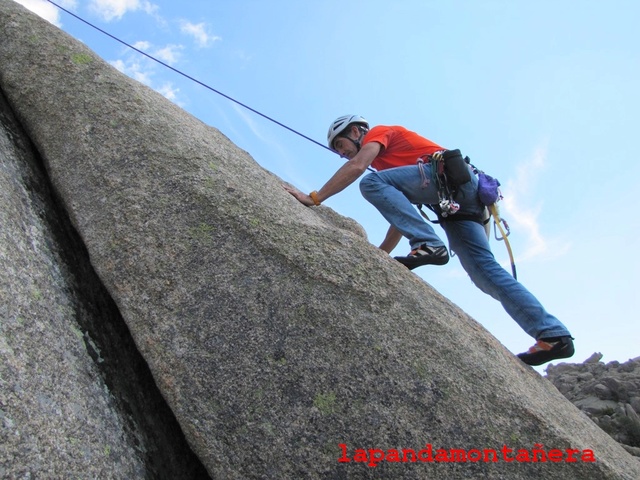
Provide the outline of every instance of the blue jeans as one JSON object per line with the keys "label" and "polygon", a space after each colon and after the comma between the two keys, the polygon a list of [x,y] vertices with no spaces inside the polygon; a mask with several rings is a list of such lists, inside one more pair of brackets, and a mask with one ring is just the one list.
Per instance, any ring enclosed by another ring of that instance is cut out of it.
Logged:
{"label": "blue jeans", "polygon": [[[571,335],[566,327],[555,317],[548,313],[536,298],[494,259],[484,227],[477,222],[469,220],[442,221],[451,249],[456,253],[464,269],[478,288],[500,302],[505,310],[525,332],[536,339]],[[408,238],[412,249],[424,244],[431,246],[445,246],[431,225],[425,222],[413,204],[437,204],[439,200],[436,187],[431,180],[431,165],[426,164],[422,167],[428,182],[426,186],[418,166],[398,167],[368,174],[360,183],[360,189],[363,196],[380,211],[386,220]],[[477,197],[477,177],[472,174],[472,180],[461,186],[456,198],[461,210],[455,215],[480,215],[485,209]]]}

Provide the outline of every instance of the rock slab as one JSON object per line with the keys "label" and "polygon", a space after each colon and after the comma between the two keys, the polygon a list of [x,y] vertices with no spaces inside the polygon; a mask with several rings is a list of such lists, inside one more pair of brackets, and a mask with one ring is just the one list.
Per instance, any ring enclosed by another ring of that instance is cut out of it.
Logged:
{"label": "rock slab", "polygon": [[52,230],[45,184],[37,174],[28,141],[22,137],[1,94],[0,96],[0,478],[105,478],[142,478],[145,471],[143,452],[137,449],[135,436],[128,434],[127,419],[118,409],[87,347],[88,338],[76,319],[87,313],[78,295],[73,276]]}
{"label": "rock slab", "polygon": [[[282,189],[281,182],[223,136],[146,87],[120,74],[85,46],[9,0],[0,0],[0,86],[46,165],[51,184],[87,248],[95,270],[116,303],[156,381],[192,447],[213,478],[351,478],[634,479],[640,477],[639,463],[534,371],[522,364],[482,327],[413,274],[368,243],[358,227],[325,208],[304,208]],[[572,449],[592,452],[596,461],[488,461],[475,460],[443,462],[383,462],[374,467],[358,461],[357,448],[372,456],[399,449],[424,449],[427,444],[439,449],[473,452],[488,449]],[[340,462],[345,445],[350,462]]]}

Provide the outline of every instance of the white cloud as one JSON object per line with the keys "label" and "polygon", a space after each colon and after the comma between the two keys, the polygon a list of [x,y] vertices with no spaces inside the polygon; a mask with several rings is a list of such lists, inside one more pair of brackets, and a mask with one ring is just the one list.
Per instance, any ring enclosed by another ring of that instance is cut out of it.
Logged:
{"label": "white cloud", "polygon": [[530,159],[517,167],[516,177],[508,180],[504,186],[505,198],[498,204],[503,215],[507,219],[512,230],[518,231],[522,238],[527,238],[527,243],[524,252],[517,252],[518,260],[523,261],[529,260],[543,256],[556,256],[564,254],[570,246],[565,242],[562,247],[558,239],[548,239],[542,234],[538,218],[542,210],[542,201],[533,205],[530,203],[533,195],[537,193],[535,189],[538,176],[545,166],[547,151],[546,146],[539,146]]}
{"label": "white cloud", "polygon": [[154,49],[152,44],[147,41],[138,41],[132,44],[132,47],[143,52],[148,55],[168,64],[173,64],[178,61],[184,46],[180,45],[170,44],[163,47]]}
{"label": "white cloud", "polygon": [[145,0],[91,0],[90,8],[101,17],[104,21],[110,21],[115,19],[119,19],[128,12],[141,10],[149,14],[154,14],[158,8],[157,6]]}
{"label": "white cloud", "polygon": [[152,86],[151,76],[153,75],[151,68],[145,68],[138,60],[123,60],[120,59],[113,61],[108,62],[121,72],[148,86]]}
{"label": "white cloud", "polygon": [[168,82],[159,87],[154,89],[171,101],[175,103],[180,106],[182,105],[178,98],[179,89],[174,87],[172,83]]}
{"label": "white cloud", "polygon": [[[45,0],[16,0],[17,2],[56,26],[61,27],[60,16],[60,10],[55,6]],[[70,10],[76,7],[76,0],[59,0],[59,3],[62,7]]]}
{"label": "white cloud", "polygon": [[118,60],[110,61],[109,63],[118,70],[122,73],[126,73],[126,66],[123,60],[119,59]]}
{"label": "white cloud", "polygon": [[153,56],[166,63],[172,65],[176,63],[179,59],[181,51],[184,47],[180,45],[168,45],[163,48],[156,50]]}
{"label": "white cloud", "polygon": [[[121,72],[150,87],[178,105],[183,107],[183,103],[179,99],[179,89],[173,86],[172,82],[166,82],[157,87],[156,72],[156,63],[149,59],[141,56],[137,53],[131,52],[123,59],[119,59],[108,62]],[[138,49],[155,57],[169,64],[178,60],[179,54],[183,47],[179,45],[168,45],[162,48],[154,49],[153,45],[147,41],[138,41],[133,46]]]}
{"label": "white cloud", "polygon": [[263,133],[254,120],[253,114],[251,114],[246,109],[235,103],[230,104],[234,110],[243,121],[245,125],[249,128],[255,137],[259,139],[265,143],[271,143],[271,139]]}
{"label": "white cloud", "polygon": [[146,53],[151,47],[151,43],[147,41],[137,41],[139,42],[135,42],[132,46],[135,48],[145,52]]}
{"label": "white cloud", "polygon": [[208,26],[204,23],[194,24],[190,22],[186,21],[181,21],[181,31],[185,34],[192,36],[200,47],[206,47],[210,45],[216,41],[221,40],[221,37],[213,35],[208,32]]}

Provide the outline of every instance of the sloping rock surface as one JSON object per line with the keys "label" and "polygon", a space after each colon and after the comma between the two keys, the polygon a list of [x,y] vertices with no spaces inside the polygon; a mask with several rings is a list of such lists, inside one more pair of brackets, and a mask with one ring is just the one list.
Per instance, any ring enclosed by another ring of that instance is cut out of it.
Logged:
{"label": "sloping rock surface", "polygon": [[85,248],[56,204],[38,158],[0,92],[0,446],[0,479],[39,478],[126,478],[189,479],[208,478],[206,471],[187,445],[181,430],[154,383],[148,368],[135,347],[129,332],[112,300],[91,268]]}
{"label": "sloping rock surface", "polygon": [[66,472],[72,477],[88,476],[96,478],[107,472],[119,477],[139,477],[144,470],[141,452],[137,451],[132,440],[125,435],[125,420],[118,413],[95,364],[85,347],[84,333],[74,319],[83,315],[83,307],[74,293],[72,274],[64,268],[63,254],[51,240],[54,236],[48,217],[45,189],[34,170],[28,146],[7,114],[6,104],[0,94],[0,241],[0,446],[0,478],[28,478],[45,476],[51,472]]}
{"label": "sloping rock surface", "polygon": [[[51,184],[88,251],[93,267],[115,302],[155,380],[192,447],[213,478],[347,478],[638,479],[640,464],[542,378],[517,360],[482,327],[413,274],[368,243],[357,227],[325,208],[304,208],[283,190],[279,181],[223,136],[147,88],[121,75],[80,43],[9,0],[0,0],[0,86],[46,165]],[[592,451],[596,461],[495,461],[381,463],[375,468],[357,461],[356,449],[423,449],[429,443],[436,449],[551,449]],[[343,443],[352,462],[339,463]]]}

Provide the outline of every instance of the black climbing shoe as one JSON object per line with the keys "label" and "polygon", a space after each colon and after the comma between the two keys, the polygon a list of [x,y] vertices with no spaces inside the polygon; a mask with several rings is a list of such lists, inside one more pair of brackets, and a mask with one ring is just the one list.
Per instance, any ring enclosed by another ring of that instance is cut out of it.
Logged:
{"label": "black climbing shoe", "polygon": [[409,255],[402,257],[393,257],[398,261],[411,270],[424,265],[444,265],[449,261],[449,257],[447,249],[445,246],[431,247],[425,244],[411,251]]}
{"label": "black climbing shoe", "polygon": [[543,339],[539,339],[528,351],[517,355],[523,362],[529,365],[537,366],[552,360],[567,358],[573,356],[575,350],[571,336],[564,336],[560,337],[556,337]]}

